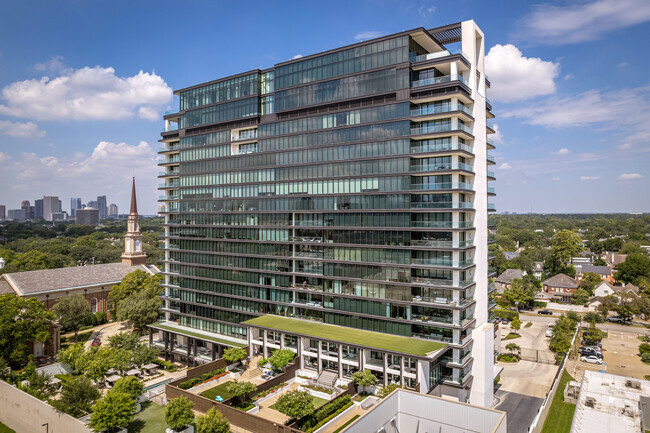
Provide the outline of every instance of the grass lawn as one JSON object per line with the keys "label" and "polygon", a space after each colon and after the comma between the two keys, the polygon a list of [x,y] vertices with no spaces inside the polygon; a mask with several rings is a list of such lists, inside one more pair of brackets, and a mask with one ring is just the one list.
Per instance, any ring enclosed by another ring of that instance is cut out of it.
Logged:
{"label": "grass lawn", "polygon": [[62,382],[66,382],[70,380],[73,376],[74,378],[74,374],[56,374],[55,377],[56,378],[60,379]]}
{"label": "grass lawn", "polygon": [[527,328],[532,326],[532,322],[527,322],[529,323],[526,323],[525,327]]}
{"label": "grass lawn", "polygon": [[15,431],[11,429],[2,423],[0,421],[0,433],[15,433]]}
{"label": "grass lawn", "polygon": [[193,332],[173,326],[169,326],[159,322],[150,325],[151,328],[171,331],[174,333],[186,336],[198,338],[202,340],[212,341],[218,343],[226,345],[230,347],[246,347],[246,345],[237,343],[227,340],[216,338],[210,335],[198,332]]}
{"label": "grass lawn", "polygon": [[381,333],[309,321],[271,315],[265,315],[247,321],[243,323],[279,331],[319,338],[384,350],[394,351],[419,356],[424,356],[448,346],[443,343]]}
{"label": "grass lawn", "polygon": [[338,433],[344,430],[344,429],[358,418],[361,416],[359,415],[355,415],[349,420],[335,431],[334,433]]}
{"label": "grass lawn", "polygon": [[564,390],[568,382],[574,380],[566,371],[563,371],[558,388],[543,426],[542,433],[568,433],[571,428],[572,421],[576,407],[577,405],[563,402],[563,398]]}
{"label": "grass lawn", "polygon": [[134,419],[127,427],[129,433],[157,433],[164,432],[167,427],[165,420],[165,409],[163,406],[150,402],[142,403],[142,411],[135,415]]}
{"label": "grass lawn", "polygon": [[[320,398],[316,397],[312,395],[313,396],[311,396],[314,407],[316,409],[329,402],[329,400],[327,400]],[[278,410],[275,408],[275,404],[274,404],[270,406],[271,409]]]}
{"label": "grass lawn", "polygon": [[226,390],[226,385],[230,382],[224,382],[212,388],[208,389],[200,394],[202,396],[210,399],[211,400],[215,400],[216,396],[219,395],[225,400],[230,399],[233,395]]}
{"label": "grass lawn", "polygon": [[513,333],[509,333],[504,339],[505,340],[509,340],[519,338],[521,337],[521,335]]}

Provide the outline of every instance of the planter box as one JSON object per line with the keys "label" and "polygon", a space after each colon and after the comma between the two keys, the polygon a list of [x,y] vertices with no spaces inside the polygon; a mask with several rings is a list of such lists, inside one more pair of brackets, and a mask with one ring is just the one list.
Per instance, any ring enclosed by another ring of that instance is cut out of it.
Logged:
{"label": "planter box", "polygon": [[339,394],[335,393],[329,394],[322,392],[316,391],[306,387],[300,386],[298,386],[298,389],[302,391],[307,391],[311,395],[315,397],[330,401],[339,395]]}
{"label": "planter box", "polygon": [[[165,433],[194,433],[194,428],[191,424],[190,426],[185,427],[185,429],[177,431],[167,428],[165,431]],[[126,429],[125,432],[123,433],[126,433]]]}
{"label": "planter box", "polygon": [[268,400],[282,393],[290,388],[291,384],[292,383],[287,383],[287,385],[281,388],[280,388],[264,397],[261,398],[253,402],[256,406],[256,407]]}
{"label": "planter box", "polygon": [[325,432],[328,428],[328,426],[334,425],[334,423],[335,423],[344,417],[350,412],[356,409],[357,407],[353,404],[348,408],[318,429],[313,432],[316,433],[321,433]]}

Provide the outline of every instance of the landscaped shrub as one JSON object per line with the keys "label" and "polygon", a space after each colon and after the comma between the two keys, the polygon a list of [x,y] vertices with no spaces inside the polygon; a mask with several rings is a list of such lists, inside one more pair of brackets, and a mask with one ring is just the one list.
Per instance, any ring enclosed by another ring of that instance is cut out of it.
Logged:
{"label": "landscaped shrub", "polygon": [[353,404],[350,395],[344,393],[344,395],[327,404],[312,414],[307,417],[302,421],[301,430],[306,433],[310,433],[316,430]]}
{"label": "landscaped shrub", "polygon": [[325,393],[330,395],[334,392],[333,391],[327,388],[322,387],[318,386],[310,385],[301,385],[302,387],[310,389],[314,391]]}
{"label": "landscaped shrub", "polygon": [[164,368],[166,371],[173,372],[177,370],[177,368],[173,363],[163,360],[159,360],[157,359],[151,362],[158,365]]}
{"label": "landscaped shrub", "polygon": [[209,380],[216,377],[220,377],[226,374],[226,369],[222,368],[204,374],[200,376],[196,377],[180,383],[178,387],[185,390],[189,389],[201,383]]}
{"label": "landscaped shrub", "polygon": [[383,399],[383,398],[387,397],[390,393],[399,388],[403,388],[400,385],[396,384],[390,384],[378,390],[378,397]]}
{"label": "landscaped shrub", "polygon": [[646,353],[650,353],[650,344],[646,343],[643,343],[639,345],[639,351],[641,355],[645,354]]}
{"label": "landscaped shrub", "polygon": [[534,301],[533,304],[534,307],[537,308],[545,308],[547,307],[547,303],[542,301]]}
{"label": "landscaped shrub", "polygon": [[497,356],[497,360],[503,362],[509,362],[513,363],[518,362],[518,358],[516,355],[508,354],[500,354]]}
{"label": "landscaped shrub", "polygon": [[255,395],[251,398],[252,401],[256,401],[280,389],[286,385],[285,381],[273,387],[259,393]]}
{"label": "landscaped shrub", "polygon": [[510,310],[500,309],[496,309],[494,310],[493,311],[493,315],[499,317],[503,319],[513,320],[515,317],[519,319],[519,312]]}
{"label": "landscaped shrub", "polygon": [[641,358],[644,363],[646,363],[650,364],[650,352],[645,352],[647,353],[642,354]]}

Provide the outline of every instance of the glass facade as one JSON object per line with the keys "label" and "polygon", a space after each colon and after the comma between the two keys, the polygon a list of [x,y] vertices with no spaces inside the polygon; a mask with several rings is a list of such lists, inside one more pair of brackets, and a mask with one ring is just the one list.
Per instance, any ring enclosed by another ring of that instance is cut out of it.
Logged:
{"label": "glass facade", "polygon": [[[412,94],[412,82],[447,75],[442,66],[414,72],[408,60],[427,51],[408,36],[398,36],[283,64],[269,69],[180,91],[179,138],[163,140],[180,155],[166,157],[177,163],[167,168],[166,188],[173,186],[165,203],[165,318],[182,325],[235,338],[246,339],[246,330],[239,322],[264,314],[273,314],[386,333],[451,343],[460,354],[466,347],[475,311],[475,216],[476,184],[474,143],[473,100],[454,80],[434,83],[443,90],[422,100]],[[439,382],[450,373],[438,364],[431,369],[432,381]],[[469,70],[456,72],[469,80]],[[359,356],[347,347],[345,356]],[[191,130],[200,125],[202,133]]]}

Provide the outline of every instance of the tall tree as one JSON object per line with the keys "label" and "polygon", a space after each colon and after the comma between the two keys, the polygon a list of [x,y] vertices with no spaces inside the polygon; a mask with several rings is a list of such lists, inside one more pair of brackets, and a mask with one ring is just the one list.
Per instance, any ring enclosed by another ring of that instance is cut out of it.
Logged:
{"label": "tall tree", "polygon": [[74,332],[74,341],[76,344],[79,329],[83,324],[85,320],[85,316],[90,312],[90,304],[80,293],[79,295],[67,296],[60,299],[60,301],[55,304],[52,309],[57,316],[58,323],[66,330]]}
{"label": "tall tree", "polygon": [[602,278],[598,274],[591,272],[584,273],[580,282],[580,288],[584,289],[588,292],[589,296],[593,295],[595,287],[602,282]]}
{"label": "tall tree", "polygon": [[569,263],[573,257],[578,256],[584,249],[582,239],[575,233],[569,230],[561,230],[556,233],[551,242],[551,247],[557,258],[561,263]]}
{"label": "tall tree", "polygon": [[650,278],[650,257],[640,253],[633,253],[628,255],[624,262],[617,265],[616,268],[615,278],[619,281],[630,283],[634,283],[643,278]]}
{"label": "tall tree", "polygon": [[197,433],[231,433],[230,425],[227,419],[223,418],[222,414],[215,408],[213,407],[209,409],[205,415],[200,415],[197,419],[196,425],[197,429]]}
{"label": "tall tree", "polygon": [[292,418],[300,418],[313,413],[314,409],[313,399],[307,391],[294,390],[280,396],[275,404],[275,408],[280,412]]}
{"label": "tall tree", "polygon": [[160,315],[159,309],[162,302],[159,297],[163,289],[157,286],[155,287],[147,287],[129,296],[119,303],[117,309],[117,320],[126,321],[135,329],[139,331],[144,330],[146,326],[157,321]]}
{"label": "tall tree", "polygon": [[[109,301],[112,317],[119,317],[120,313],[119,311],[121,306],[127,307],[129,303],[135,301],[143,301],[149,308],[153,302],[145,302],[151,300],[153,292],[157,295],[161,293],[160,284],[162,277],[158,275],[151,275],[141,270],[137,270],[125,276],[121,283],[113,287],[109,294]],[[129,314],[133,314],[135,318],[139,319],[142,315],[137,313],[142,311],[142,306],[131,309],[126,308]],[[143,295],[137,298],[130,297],[142,292],[146,292],[146,296]],[[130,302],[123,302],[128,298]],[[151,310],[144,309],[148,312]]]}
{"label": "tall tree", "polygon": [[47,342],[51,337],[51,323],[55,318],[55,314],[47,310],[42,302],[33,298],[27,299],[10,294],[0,295],[0,357],[15,365],[24,365],[29,355],[28,342]]}
{"label": "tall tree", "polygon": [[110,433],[116,432],[122,427],[126,427],[133,419],[133,414],[136,408],[136,401],[128,394],[109,390],[104,398],[100,399],[93,407],[89,426],[98,432],[104,431]]}
{"label": "tall tree", "polygon": [[56,409],[77,418],[91,412],[92,405],[100,398],[101,394],[86,376],[73,376],[62,384],[63,389],[60,394],[60,398],[51,401],[51,405]]}
{"label": "tall tree", "polygon": [[182,396],[170,400],[165,410],[165,420],[170,429],[174,431],[179,431],[194,421],[194,415],[192,410],[193,406],[193,403],[189,401],[186,397]]}

